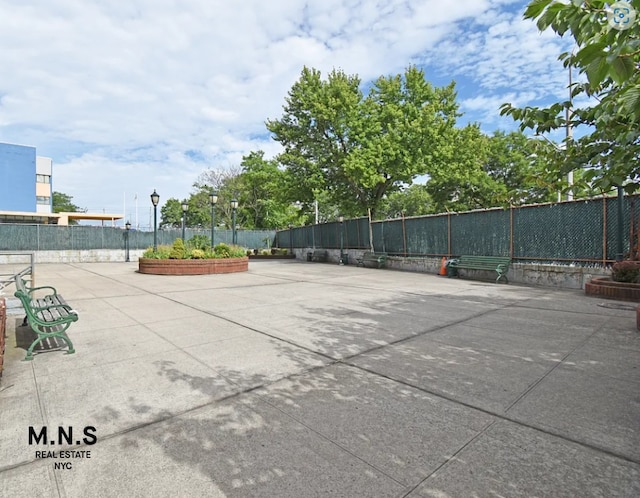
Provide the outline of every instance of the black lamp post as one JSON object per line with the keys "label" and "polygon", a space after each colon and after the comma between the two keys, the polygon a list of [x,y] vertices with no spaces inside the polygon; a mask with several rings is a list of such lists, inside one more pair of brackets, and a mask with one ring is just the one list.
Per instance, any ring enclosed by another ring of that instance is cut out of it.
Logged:
{"label": "black lamp post", "polygon": [[340,223],[340,258],[339,263],[340,265],[344,265],[344,258],[343,247],[344,243],[343,238],[343,224],[344,220],[343,216],[339,216],[338,220]]}
{"label": "black lamp post", "polygon": [[151,196],[151,201],[154,207],[154,238],[153,251],[157,253],[157,204],[158,206],[160,196],[157,193],[155,189]]}
{"label": "black lamp post", "polygon": [[185,233],[186,215],[189,207],[187,201],[183,201],[182,205],[181,205],[183,213],[182,216],[182,239],[184,243],[185,241]]}
{"label": "black lamp post", "polygon": [[232,214],[232,244],[236,245],[237,243],[236,221],[236,211],[238,206],[238,202],[235,198],[231,200]]}
{"label": "black lamp post", "polygon": [[216,191],[211,191],[209,198],[211,206],[211,219],[212,217],[211,226],[211,248],[214,249],[214,238],[215,216],[215,206],[217,202],[218,198]]}
{"label": "black lamp post", "polygon": [[130,234],[131,224],[128,220],[125,225],[126,232],[125,233],[125,261],[128,262],[130,261],[130,251],[129,238]]}

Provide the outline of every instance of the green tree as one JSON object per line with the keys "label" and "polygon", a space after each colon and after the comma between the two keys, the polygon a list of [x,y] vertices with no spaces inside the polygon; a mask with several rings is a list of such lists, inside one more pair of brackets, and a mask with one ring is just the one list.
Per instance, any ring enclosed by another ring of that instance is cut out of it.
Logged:
{"label": "green tree", "polygon": [[279,168],[277,161],[264,159],[264,151],[254,151],[243,157],[242,164],[242,172],[239,179],[240,193],[239,200],[242,204],[243,211],[246,215],[246,223],[248,228],[285,228],[289,223],[300,224],[301,220],[299,209],[295,208],[289,199],[286,187],[288,172]]}
{"label": "green tree", "polygon": [[336,205],[341,214],[352,216],[366,215],[369,209],[375,214],[385,196],[411,183],[416,176],[423,175],[446,162],[447,143],[452,137],[457,111],[453,83],[443,88],[435,88],[425,80],[424,72],[410,66],[403,75],[378,78],[365,98],[361,92],[359,78],[334,70],[323,81],[319,71],[305,68],[300,78],[289,91],[283,117],[279,120],[267,121],[267,127],[275,140],[283,144],[284,150],[277,160],[286,167],[296,188],[297,197],[308,210],[320,192],[327,192],[330,204]]}
{"label": "green tree", "polygon": [[545,171],[549,154],[558,154],[558,149],[554,150],[544,143],[527,137],[521,132],[512,132],[508,133],[497,131],[489,138],[488,149],[484,169],[492,178],[505,186],[506,191],[500,200],[502,204],[515,205],[554,201],[558,191],[561,187],[558,182],[550,183],[544,180],[548,175]]}
{"label": "green tree", "polygon": [[[587,127],[585,135],[576,140],[566,139],[563,153],[551,172],[557,178],[581,167],[584,173],[577,175],[583,187],[608,191],[614,186],[624,186],[630,193],[640,187],[640,35],[639,18],[625,30],[615,29],[609,22],[606,9],[607,2],[600,0],[562,2],[555,0],[532,0],[523,15],[527,19],[536,19],[540,31],[551,29],[560,36],[571,35],[577,48],[571,53],[564,53],[559,56],[567,68],[573,68],[586,77],[586,82],[574,84],[571,90],[572,97],[585,96],[590,98],[583,107],[574,108],[572,100],[556,103],[546,108],[531,107],[517,108],[504,103],[501,112],[521,122],[521,129],[531,128],[539,134],[565,127],[567,123],[573,128],[583,125]],[[640,0],[632,0],[629,4],[640,17]]]}
{"label": "green tree", "polygon": [[450,160],[431,171],[429,180],[426,188],[432,199],[434,212],[455,211],[463,211],[498,206],[503,203],[507,192],[505,185],[491,176],[485,169],[489,156],[489,147],[490,139],[482,133],[477,125],[469,125],[464,128],[455,130],[454,139],[448,144]]}
{"label": "green tree", "polygon": [[176,228],[181,227],[182,212],[181,201],[174,198],[169,198],[161,208],[160,213],[161,217],[160,228],[167,228],[172,227]]}
{"label": "green tree", "polygon": [[60,192],[54,191],[52,194],[52,207],[54,213],[67,212],[79,212],[84,211],[72,202],[73,197],[69,195]]}
{"label": "green tree", "polygon": [[403,216],[419,216],[434,213],[433,202],[425,184],[414,184],[403,188],[386,196],[381,206],[379,213],[381,218],[394,218]]}

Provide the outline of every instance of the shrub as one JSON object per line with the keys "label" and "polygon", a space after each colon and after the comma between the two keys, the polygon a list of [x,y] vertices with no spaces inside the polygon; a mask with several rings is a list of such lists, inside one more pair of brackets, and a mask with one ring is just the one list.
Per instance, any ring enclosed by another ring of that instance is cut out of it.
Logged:
{"label": "shrub", "polygon": [[169,259],[169,257],[172,247],[167,245],[162,245],[157,247],[157,251],[154,252],[152,246],[146,249],[142,256],[143,258],[158,259]]}
{"label": "shrub", "polygon": [[206,251],[199,249],[192,249],[190,253],[191,260],[192,259],[205,259],[206,255]]}
{"label": "shrub", "polygon": [[621,261],[614,264],[612,268],[612,281],[622,282],[640,283],[640,261],[630,261]]}
{"label": "shrub", "polygon": [[177,238],[174,242],[171,251],[169,255],[169,259],[185,259],[186,253],[184,242],[181,238]]}
{"label": "shrub", "polygon": [[252,251],[248,249],[246,252],[247,257],[248,256],[250,256],[254,253]]}
{"label": "shrub", "polygon": [[214,251],[213,251],[216,258],[229,258],[231,254],[231,247],[227,244],[223,243],[219,243],[214,247]]}
{"label": "shrub", "polygon": [[210,238],[204,235],[195,235],[187,241],[187,249],[194,250],[192,249],[197,249],[201,250],[205,252],[210,249]]}

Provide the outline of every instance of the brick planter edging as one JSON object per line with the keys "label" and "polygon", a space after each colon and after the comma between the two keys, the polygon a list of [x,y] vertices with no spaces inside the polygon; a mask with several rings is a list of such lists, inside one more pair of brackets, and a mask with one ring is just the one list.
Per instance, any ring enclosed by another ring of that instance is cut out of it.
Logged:
{"label": "brick planter edging", "polygon": [[140,258],[138,262],[139,264],[139,273],[161,275],[194,275],[230,273],[248,271],[248,264],[249,260],[247,256],[239,258],[210,259],[164,260],[149,258]]}
{"label": "brick planter edging", "polygon": [[612,281],[609,277],[594,278],[585,284],[585,294],[610,299],[614,299],[627,301],[640,302],[640,284]]}

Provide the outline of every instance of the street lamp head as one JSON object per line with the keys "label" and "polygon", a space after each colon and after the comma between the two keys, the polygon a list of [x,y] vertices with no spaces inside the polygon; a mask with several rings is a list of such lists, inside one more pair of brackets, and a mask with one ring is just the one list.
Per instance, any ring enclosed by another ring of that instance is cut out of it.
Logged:
{"label": "street lamp head", "polygon": [[160,196],[157,193],[155,189],[154,190],[154,191],[151,195],[151,201],[154,207],[158,205]]}
{"label": "street lamp head", "polygon": [[186,213],[188,210],[189,206],[187,201],[184,201],[181,206],[182,206],[182,211]]}
{"label": "street lamp head", "polygon": [[231,206],[233,210],[237,209],[238,205],[238,201],[236,199],[232,199],[231,202]]}
{"label": "street lamp head", "polygon": [[131,228],[131,224],[128,220],[125,225],[126,230],[129,231]]}
{"label": "street lamp head", "polygon": [[212,206],[216,204],[218,200],[218,197],[217,192],[213,191],[209,194],[210,205],[211,204]]}

